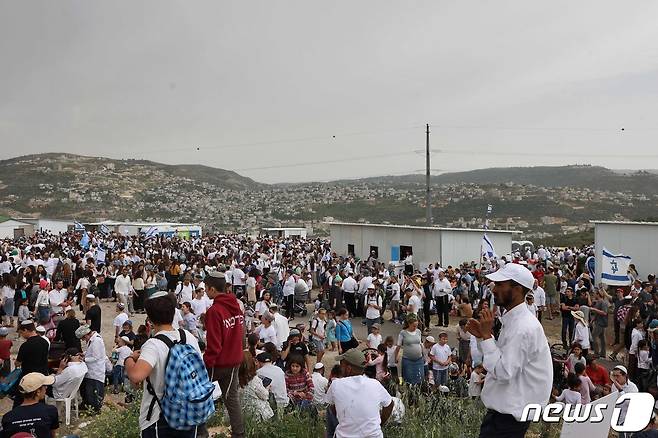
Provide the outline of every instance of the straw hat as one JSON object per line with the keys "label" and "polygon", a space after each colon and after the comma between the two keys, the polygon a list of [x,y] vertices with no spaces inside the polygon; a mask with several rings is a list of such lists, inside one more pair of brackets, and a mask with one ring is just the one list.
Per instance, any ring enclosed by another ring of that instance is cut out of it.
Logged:
{"label": "straw hat", "polygon": [[576,319],[583,323],[585,325],[587,325],[587,323],[585,319],[584,314],[583,312],[579,310],[580,311],[571,311],[571,315]]}

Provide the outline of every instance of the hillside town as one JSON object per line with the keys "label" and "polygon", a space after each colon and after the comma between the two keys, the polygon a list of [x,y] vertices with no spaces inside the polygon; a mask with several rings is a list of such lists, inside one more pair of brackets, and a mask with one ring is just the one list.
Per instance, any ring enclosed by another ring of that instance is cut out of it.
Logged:
{"label": "hillside town", "polygon": [[[19,169],[35,177],[36,184],[27,185],[0,183],[0,214],[8,217],[41,216],[91,221],[118,220],[164,221],[197,223],[212,231],[257,234],[262,227],[302,226],[321,236],[328,233],[325,223],[333,220],[420,225],[425,223],[425,190],[423,184],[416,184],[360,180],[317,183],[265,185],[221,169],[210,169],[232,175],[210,179],[193,170],[188,176],[179,176],[172,170],[148,161],[121,160],[49,154],[23,157],[12,163],[12,169]],[[435,225],[459,228],[482,228],[487,204],[495,206],[488,225],[492,228],[521,231],[526,239],[541,239],[583,232],[591,229],[590,219],[621,220],[642,220],[654,216],[658,195],[625,191],[594,190],[584,187],[546,187],[509,182],[501,184],[479,184],[469,183],[433,185],[432,194]]]}

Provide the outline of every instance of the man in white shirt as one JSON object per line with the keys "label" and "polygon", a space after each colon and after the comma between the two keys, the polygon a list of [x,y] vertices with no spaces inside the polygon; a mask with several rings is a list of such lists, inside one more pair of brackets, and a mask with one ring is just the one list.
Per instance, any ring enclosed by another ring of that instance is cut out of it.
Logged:
{"label": "man in white shirt", "polygon": [[117,303],[116,308],[117,312],[117,316],[114,318],[113,325],[115,329],[115,337],[119,337],[118,336],[122,329],[123,324],[130,318],[125,311],[125,305],[122,303]]}
{"label": "man in white shirt", "polygon": [[[154,400],[153,396],[147,389],[146,379],[148,378],[158,399],[163,399],[165,387],[165,372],[169,348],[162,340],[152,337],[144,343],[140,350],[136,351],[125,359],[124,365],[126,374],[132,383],[136,385],[143,384],[142,400],[140,406],[139,425],[142,437],[161,437],[174,436],[182,438],[189,438],[197,436],[196,428],[186,431],[174,430],[167,425],[166,420],[162,417],[159,404]],[[180,337],[185,336],[184,343],[191,345],[197,353],[201,355],[197,339],[187,330],[175,330],[172,325],[175,306],[173,300],[167,296],[166,292],[157,292],[148,299],[145,305],[147,315],[154,325],[153,329],[156,334],[168,337],[172,342],[183,341]]]}
{"label": "man in white shirt", "polygon": [[195,287],[191,282],[189,275],[186,275],[183,280],[183,282],[178,285],[175,291],[176,296],[179,304],[187,302],[191,302],[193,300],[194,296]]}
{"label": "man in white shirt", "polygon": [[272,305],[269,309],[270,313],[274,316],[274,320],[272,324],[275,328],[277,340],[277,348],[280,352],[283,342],[288,339],[289,334],[290,330],[288,323],[288,319],[279,313],[278,306]]}
{"label": "man in white shirt", "polygon": [[481,426],[480,437],[524,437],[530,423],[520,421],[524,407],[532,402],[543,407],[547,405],[551,392],[553,376],[552,360],[547,340],[540,322],[528,310],[524,303],[526,293],[533,289],[534,279],[531,273],[522,265],[510,263],[486,277],[495,283],[493,291],[495,302],[504,312],[501,318],[502,328],[497,342],[493,336],[494,314],[487,308],[483,308],[479,320],[471,319],[466,327],[469,332],[481,340],[480,344],[483,354],[483,367],[488,370],[481,396],[482,401],[488,409]]}
{"label": "man in white shirt", "polygon": [[59,279],[56,283],[56,287],[49,292],[49,300],[51,308],[54,313],[63,313],[63,308],[71,303],[67,303],[68,293],[67,289],[63,287],[63,281]]}
{"label": "man in white shirt", "polygon": [[367,377],[363,374],[366,362],[363,352],[357,349],[351,349],[341,355],[337,356],[344,377],[333,380],[326,394],[325,400],[330,406],[331,413],[337,417],[338,423],[334,437],[339,438],[357,437],[370,438],[383,438],[383,433],[381,427],[389,419],[395,403],[379,381]]}
{"label": "man in white shirt", "polygon": [[86,350],[84,356],[84,360],[88,369],[83,382],[83,388],[82,392],[84,404],[91,406],[95,411],[99,412],[102,406],[105,390],[104,382],[105,382],[106,363],[107,359],[104,342],[101,336],[84,324],[76,330],[75,335],[82,341],[86,343]]}
{"label": "man in white shirt", "polygon": [[290,319],[294,319],[294,291],[296,283],[295,277],[292,270],[288,270],[286,273],[286,279],[284,283],[283,290],[283,295],[286,307],[286,316]]}
{"label": "man in white shirt", "polygon": [[52,387],[52,394],[54,398],[66,398],[71,396],[79,379],[83,378],[88,371],[87,365],[82,360],[82,354],[75,348],[71,348],[66,350],[64,358],[60,363],[59,368],[55,377],[55,381]]}
{"label": "man in white shirt", "polygon": [[534,302],[537,307],[537,318],[541,323],[542,317],[542,313],[545,308],[546,304],[546,296],[545,291],[542,287],[538,285],[538,281],[535,279],[533,290]]}
{"label": "man in white shirt", "polygon": [[312,374],[312,379],[314,386],[313,404],[318,405],[325,405],[325,398],[328,385],[328,379],[324,376],[324,372],[325,368],[322,362],[317,362],[314,366],[314,370]]}
{"label": "man in white shirt", "polygon": [[[628,393],[635,393],[639,391],[636,385],[628,379],[627,369],[622,365],[618,365],[613,368],[611,375],[611,379],[612,383],[611,392],[617,392],[621,395]],[[619,424],[624,424],[625,418],[630,402],[628,399],[627,401],[623,402],[620,407]]]}
{"label": "man in white shirt", "polygon": [[450,308],[448,295],[452,292],[452,287],[450,281],[445,277],[445,273],[443,271],[439,271],[438,278],[433,282],[432,289],[432,296],[435,301],[435,303],[437,314],[437,322],[436,326],[448,327],[449,323],[449,316]]}
{"label": "man in white shirt", "polygon": [[344,293],[344,298],[346,307],[350,313],[350,316],[355,316],[356,304],[355,292],[358,288],[358,284],[354,278],[352,272],[348,272],[347,277],[343,281],[342,285]]}
{"label": "man in white shirt", "polygon": [[128,268],[123,266],[122,270],[121,275],[117,276],[114,287],[118,301],[127,306],[129,296],[131,292],[132,288],[132,281],[128,273]]}
{"label": "man in white shirt", "polygon": [[270,392],[274,395],[278,410],[281,412],[289,405],[289,399],[286,387],[284,370],[272,364],[272,359],[269,353],[264,352],[257,355],[256,359],[258,363],[257,375],[261,378],[267,377],[272,380],[268,388]]}

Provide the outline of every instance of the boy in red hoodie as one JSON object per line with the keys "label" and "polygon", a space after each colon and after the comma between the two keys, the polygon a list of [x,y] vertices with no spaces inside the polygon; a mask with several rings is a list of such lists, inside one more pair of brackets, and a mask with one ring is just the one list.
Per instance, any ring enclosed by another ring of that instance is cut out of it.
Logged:
{"label": "boy in red hoodie", "polygon": [[211,381],[218,381],[222,392],[222,397],[227,409],[231,426],[231,437],[244,437],[244,424],[238,394],[238,371],[243,358],[244,320],[244,315],[236,297],[226,291],[227,284],[224,274],[213,270],[205,279],[206,293],[214,302],[205,315],[206,336],[207,344],[204,359]]}

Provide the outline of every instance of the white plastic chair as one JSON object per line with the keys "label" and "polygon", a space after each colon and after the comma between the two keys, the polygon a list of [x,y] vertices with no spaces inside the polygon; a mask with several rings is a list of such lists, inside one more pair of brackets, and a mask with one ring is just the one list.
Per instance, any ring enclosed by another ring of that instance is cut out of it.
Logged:
{"label": "white plastic chair", "polygon": [[76,420],[79,416],[78,401],[78,395],[81,384],[84,378],[84,374],[75,383],[74,388],[72,392],[68,397],[64,398],[53,398],[47,397],[47,402],[51,401],[55,403],[55,406],[59,402],[63,402],[65,405],[65,423],[67,426],[70,425],[71,415],[71,411],[72,403],[74,404],[75,410]]}

